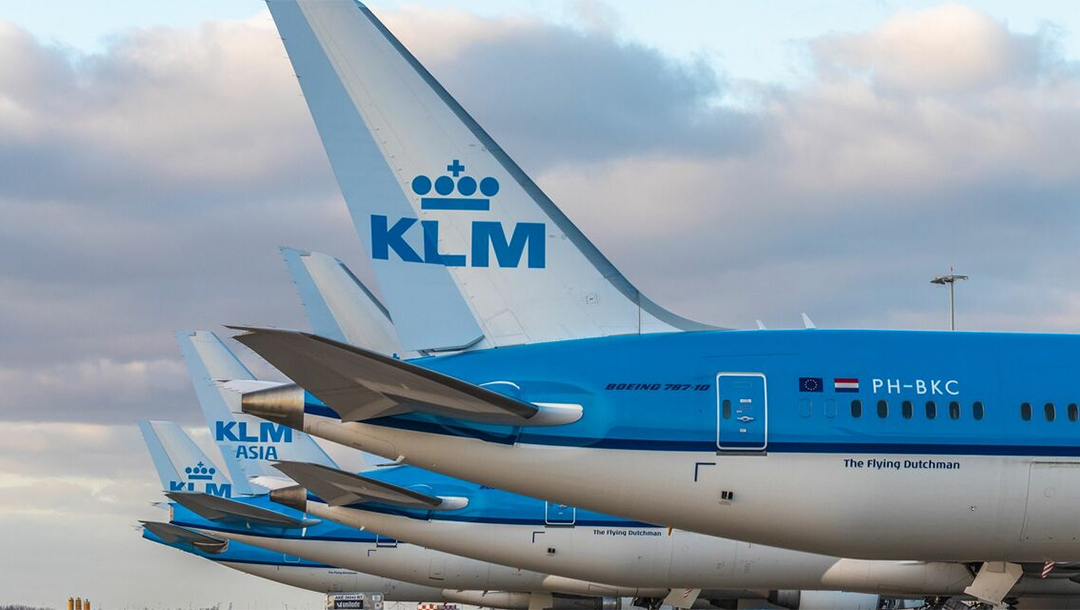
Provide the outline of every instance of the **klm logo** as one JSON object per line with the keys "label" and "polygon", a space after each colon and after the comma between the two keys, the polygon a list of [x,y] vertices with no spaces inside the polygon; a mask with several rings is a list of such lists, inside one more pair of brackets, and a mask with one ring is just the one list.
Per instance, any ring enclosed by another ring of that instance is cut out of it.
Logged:
{"label": "klm logo", "polygon": [[215,440],[222,442],[275,442],[292,443],[292,429],[280,424],[269,422],[259,422],[258,434],[250,434],[248,427],[248,422],[227,421],[229,422],[217,421],[215,427]]}
{"label": "klm logo", "polygon": [[[516,223],[508,236],[503,223],[478,220],[471,222],[470,248],[468,253],[443,253],[439,251],[439,221],[403,217],[391,223],[387,216],[371,215],[372,257],[377,260],[389,260],[392,252],[399,259],[406,262],[435,264],[453,267],[473,267],[484,268],[492,266],[492,252],[496,266],[506,268],[521,267],[523,257],[528,268],[540,269],[546,267],[545,227],[543,223]],[[490,211],[491,200],[500,190],[498,179],[488,176],[479,181],[464,174],[465,166],[455,159],[446,169],[453,175],[443,175],[433,181],[426,175],[416,175],[411,184],[413,192],[420,197],[422,210],[485,212]],[[416,224],[422,241],[420,253],[407,240],[408,236],[417,234]]]}
{"label": "klm logo", "polygon": [[188,481],[169,481],[169,491],[182,491],[193,492],[197,491],[197,482],[204,482],[202,491],[210,495],[227,498],[231,497],[231,484],[227,483],[217,484],[213,482],[216,472],[214,467],[205,465],[201,460],[194,466],[185,468],[184,472]]}
{"label": "klm logo", "polygon": [[283,425],[270,422],[260,422],[257,435],[248,429],[248,422],[240,421],[216,421],[214,433],[215,441],[235,443],[235,457],[239,459],[260,460],[279,460],[278,449],[273,443],[291,443],[293,439],[293,430]]}

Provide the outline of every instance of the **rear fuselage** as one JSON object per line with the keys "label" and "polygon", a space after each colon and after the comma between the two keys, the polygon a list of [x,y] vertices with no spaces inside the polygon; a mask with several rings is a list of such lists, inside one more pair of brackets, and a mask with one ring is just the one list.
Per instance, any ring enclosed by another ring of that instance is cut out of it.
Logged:
{"label": "rear fuselage", "polygon": [[1080,370],[1075,357],[1080,337],[1069,335],[805,330],[797,331],[729,331],[616,337],[514,347],[417,360],[413,362],[474,383],[513,381],[516,396],[530,402],[581,403],[585,415],[576,423],[554,427],[516,428],[467,424],[416,413],[344,425],[348,432],[330,431],[334,413],[328,409],[309,410],[304,429],[393,458],[503,489],[638,520],[738,539],[833,555],[877,559],[1009,560],[1080,559],[1080,539],[1072,515],[1080,497],[1080,428],[1076,404],[1080,402]]}

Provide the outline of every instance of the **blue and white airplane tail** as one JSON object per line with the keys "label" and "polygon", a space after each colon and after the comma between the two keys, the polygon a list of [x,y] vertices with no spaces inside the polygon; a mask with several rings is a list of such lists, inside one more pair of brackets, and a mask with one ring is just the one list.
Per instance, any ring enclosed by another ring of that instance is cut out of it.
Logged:
{"label": "blue and white airplane tail", "polygon": [[383,297],[394,319],[403,348],[408,351],[440,351],[647,332],[712,329],[673,314],[643,296],[584,235],[366,7],[346,0],[269,0],[269,7],[296,73],[356,227],[369,252]]}
{"label": "blue and white airplane tail", "polygon": [[157,421],[139,421],[139,427],[150,454],[164,491],[169,492],[200,492],[225,498],[232,497],[232,484],[228,477],[217,469],[213,463],[182,428],[173,422]]}
{"label": "blue and white airplane tail", "polygon": [[225,387],[226,380],[232,388],[239,383],[250,390],[280,385],[274,382],[259,381],[239,360],[214,333],[207,331],[176,331],[175,336],[208,426],[231,476],[237,495],[254,495],[266,493],[266,487],[282,477],[270,464],[278,460],[295,460],[333,466],[334,462],[316,442],[305,433],[242,413],[240,409],[240,395],[236,390]]}
{"label": "blue and white airplane tail", "polygon": [[396,329],[388,311],[379,299],[340,261],[328,255],[282,247],[281,251],[315,334],[391,356],[402,352]]}

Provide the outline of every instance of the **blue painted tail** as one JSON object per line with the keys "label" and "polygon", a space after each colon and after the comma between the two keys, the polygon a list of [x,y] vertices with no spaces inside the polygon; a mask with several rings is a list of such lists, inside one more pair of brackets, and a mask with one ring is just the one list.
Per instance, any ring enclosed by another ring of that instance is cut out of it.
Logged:
{"label": "blue painted tail", "polygon": [[275,385],[275,382],[259,382],[214,333],[207,331],[177,331],[175,335],[205,418],[239,494],[250,495],[265,493],[266,488],[251,481],[258,478],[280,479],[280,474],[269,465],[276,460],[294,460],[331,466],[335,463],[312,438],[304,433],[242,413],[239,406],[240,394],[223,387],[223,381],[241,382],[264,387]]}
{"label": "blue painted tail", "polygon": [[185,431],[175,423],[162,421],[140,421],[139,426],[156,469],[164,491],[201,492],[225,498],[232,497],[232,486],[230,481],[199,448]]}

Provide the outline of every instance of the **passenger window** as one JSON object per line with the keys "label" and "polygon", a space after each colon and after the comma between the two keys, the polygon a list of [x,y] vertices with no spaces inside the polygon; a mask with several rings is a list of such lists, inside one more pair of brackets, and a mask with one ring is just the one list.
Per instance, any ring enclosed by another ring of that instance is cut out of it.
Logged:
{"label": "passenger window", "polygon": [[1055,407],[1053,403],[1046,403],[1044,407],[1044,411],[1045,419],[1051,422],[1055,420],[1056,413],[1055,412]]}
{"label": "passenger window", "polygon": [[1021,414],[1022,420],[1026,421],[1030,421],[1032,414],[1032,409],[1030,403],[1024,402],[1021,406]]}
{"label": "passenger window", "polygon": [[973,418],[976,420],[982,420],[984,416],[984,406],[981,401],[977,401],[973,403],[972,409],[973,413]]}
{"label": "passenger window", "polygon": [[877,413],[879,418],[886,418],[888,415],[888,403],[884,400],[879,400],[877,404]]}
{"label": "passenger window", "polygon": [[1080,416],[1080,410],[1075,402],[1068,405],[1068,419],[1072,422],[1076,422]]}
{"label": "passenger window", "polygon": [[812,413],[812,404],[811,400],[807,399],[800,399],[799,404],[800,416],[804,418],[809,418]]}
{"label": "passenger window", "polygon": [[953,401],[949,403],[949,413],[950,419],[955,420],[959,419],[961,410],[958,402]]}
{"label": "passenger window", "polygon": [[825,400],[824,412],[826,417],[831,418],[835,418],[837,414],[837,410],[836,401],[832,399]]}
{"label": "passenger window", "polygon": [[853,400],[851,403],[851,414],[853,418],[860,418],[862,414],[862,405],[860,400]]}
{"label": "passenger window", "polygon": [[722,401],[722,415],[723,419],[731,419],[731,402],[728,398]]}
{"label": "passenger window", "polygon": [[911,419],[913,414],[913,407],[911,401],[906,400],[902,402],[902,417],[905,419]]}
{"label": "passenger window", "polygon": [[933,401],[927,401],[925,405],[926,416],[928,420],[932,420],[936,418],[936,403]]}

